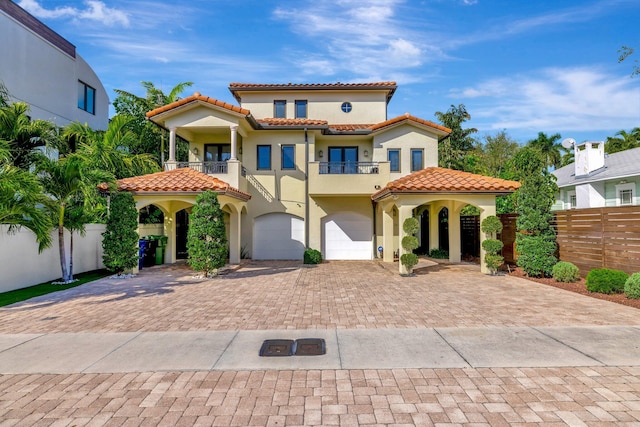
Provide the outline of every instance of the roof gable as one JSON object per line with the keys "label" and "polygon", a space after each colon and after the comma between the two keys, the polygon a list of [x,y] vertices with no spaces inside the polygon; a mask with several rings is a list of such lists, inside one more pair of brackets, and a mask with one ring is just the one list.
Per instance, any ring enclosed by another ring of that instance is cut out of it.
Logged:
{"label": "roof gable", "polygon": [[161,114],[169,112],[190,104],[197,103],[202,103],[206,105],[214,106],[230,112],[247,116],[251,114],[249,110],[209,97],[201,95],[199,92],[195,92],[193,95],[155,109],[146,113],[146,118],[152,118]]}
{"label": "roof gable", "polygon": [[387,91],[386,101],[389,102],[397,87],[396,82],[391,81],[385,82],[351,83],[332,83],[320,84],[316,83],[309,84],[297,83],[275,84],[238,83],[230,83],[229,89],[238,102],[241,102],[241,92],[273,91],[335,91],[366,90],[368,91],[381,90]]}

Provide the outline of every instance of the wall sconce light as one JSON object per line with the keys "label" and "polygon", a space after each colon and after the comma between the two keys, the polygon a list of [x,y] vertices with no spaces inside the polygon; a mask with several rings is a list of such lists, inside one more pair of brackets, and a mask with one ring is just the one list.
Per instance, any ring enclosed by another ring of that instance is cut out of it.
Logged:
{"label": "wall sconce light", "polygon": [[319,150],[318,155],[319,158],[322,158],[323,156],[323,151],[321,150]]}
{"label": "wall sconce light", "polygon": [[197,147],[194,147],[193,149],[193,153],[197,156],[199,153],[199,151]]}
{"label": "wall sconce light", "polygon": [[379,190],[381,189],[381,186],[379,185],[374,185],[374,189]]}
{"label": "wall sconce light", "polygon": [[367,158],[369,157],[369,151],[365,149],[364,152],[364,157]]}

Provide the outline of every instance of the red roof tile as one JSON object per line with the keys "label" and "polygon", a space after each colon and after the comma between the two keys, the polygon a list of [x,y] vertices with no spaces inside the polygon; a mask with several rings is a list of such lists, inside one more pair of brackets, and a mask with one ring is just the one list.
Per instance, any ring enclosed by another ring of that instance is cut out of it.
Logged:
{"label": "red roof tile", "polygon": [[445,193],[510,193],[521,187],[519,182],[484,176],[461,171],[437,167],[429,167],[398,179],[388,183],[385,187],[372,195],[372,200],[378,200],[387,195],[393,193],[434,193],[438,192]]}
{"label": "red roof tile", "polygon": [[269,126],[284,126],[282,127],[291,126],[326,126],[328,122],[324,120],[304,119],[298,119],[276,118],[265,118],[257,120],[258,124]]}
{"label": "red roof tile", "polygon": [[375,125],[369,124],[332,124],[328,127],[332,130],[344,132],[349,131],[371,131],[371,128]]}
{"label": "red roof tile", "polygon": [[447,134],[451,133],[451,129],[435,123],[413,116],[408,113],[404,114],[406,115],[399,116],[380,123],[376,124],[370,127],[374,131],[379,130],[383,128],[397,124],[404,121],[413,122],[427,126],[438,130]]}
{"label": "red roof tile", "polygon": [[199,101],[214,105],[233,112],[245,115],[249,115],[250,111],[246,109],[209,97],[204,96],[197,92],[192,95],[161,107],[155,109],[146,113],[146,116],[149,118],[190,103]]}
{"label": "red roof tile", "polygon": [[[135,193],[171,193],[176,192],[197,193],[209,190],[222,194],[226,194],[232,197],[244,200],[249,200],[251,196],[232,187],[227,183],[216,178],[189,168],[180,168],[172,170],[117,180],[117,186],[118,190],[134,192]],[[107,188],[100,187],[102,190]]]}

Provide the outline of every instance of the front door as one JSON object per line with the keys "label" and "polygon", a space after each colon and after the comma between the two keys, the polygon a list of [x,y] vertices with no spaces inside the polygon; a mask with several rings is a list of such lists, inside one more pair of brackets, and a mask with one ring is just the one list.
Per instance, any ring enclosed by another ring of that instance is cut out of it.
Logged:
{"label": "front door", "polygon": [[340,174],[350,174],[357,173],[358,151],[358,147],[329,147],[329,173]]}

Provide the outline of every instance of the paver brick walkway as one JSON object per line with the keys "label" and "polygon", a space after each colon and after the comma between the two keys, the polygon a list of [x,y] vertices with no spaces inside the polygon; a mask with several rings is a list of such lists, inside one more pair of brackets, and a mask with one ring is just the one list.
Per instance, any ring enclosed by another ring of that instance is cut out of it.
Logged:
{"label": "paver brick walkway", "polygon": [[[498,426],[503,425],[640,426],[640,367],[565,367],[561,368],[508,368],[264,371],[209,371],[50,375],[0,375],[0,426],[84,426],[265,425],[269,426],[354,425],[445,425]],[[132,280],[107,279],[0,309],[0,333],[112,332],[149,331],[458,327],[515,326],[640,325],[640,311],[515,278],[483,276],[475,266],[442,266],[420,272],[416,277],[403,278],[374,262],[333,262],[314,267],[302,267],[297,263],[252,263],[214,280],[194,279],[183,265],[148,269]]]}

